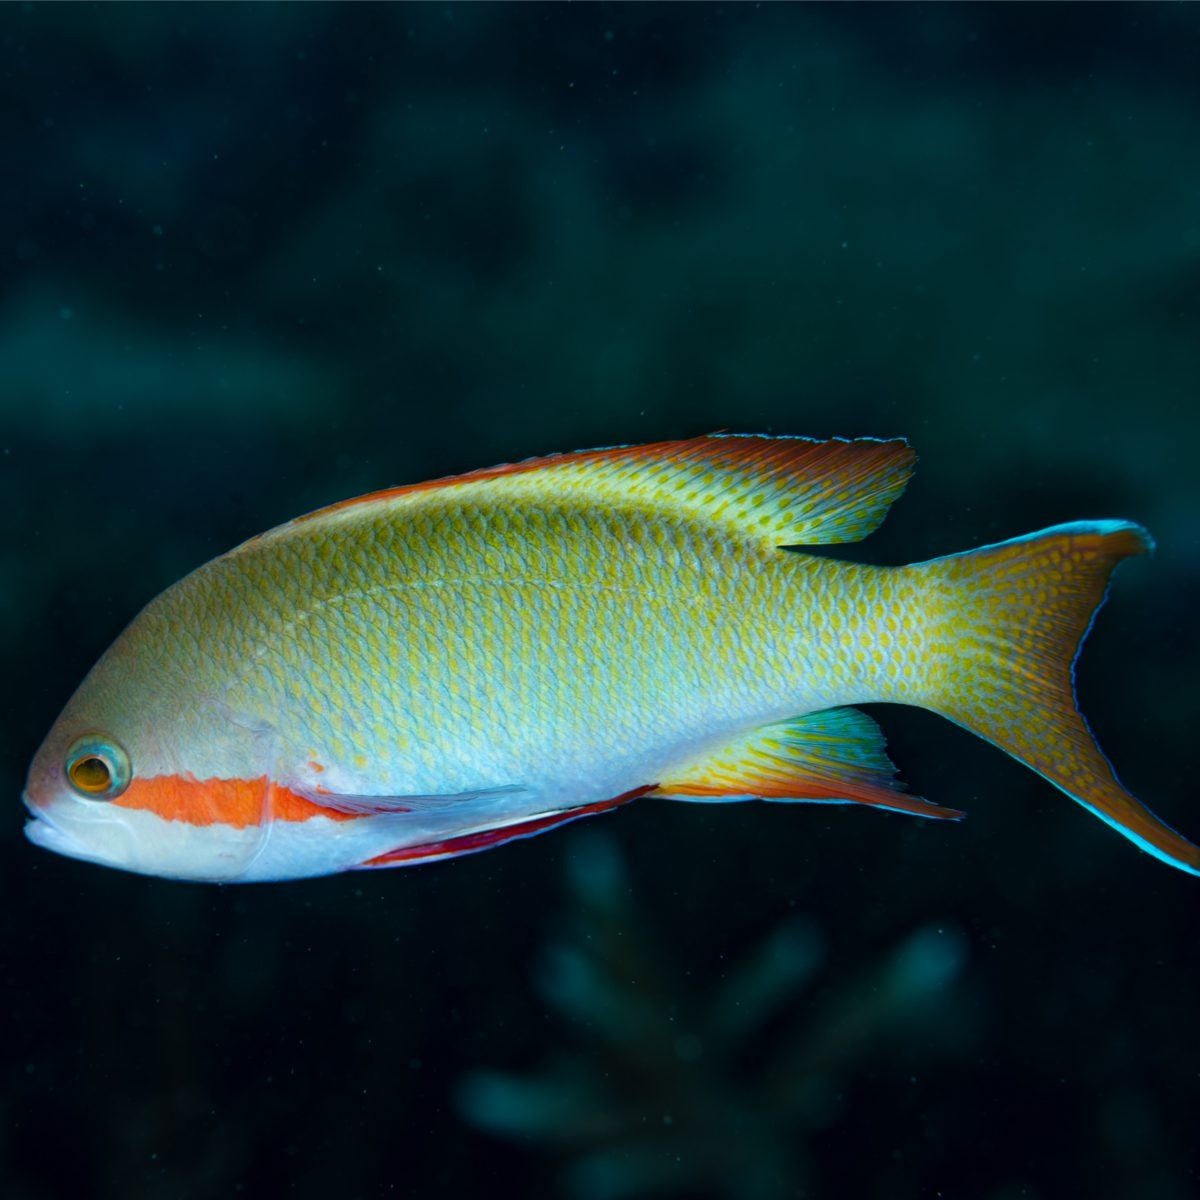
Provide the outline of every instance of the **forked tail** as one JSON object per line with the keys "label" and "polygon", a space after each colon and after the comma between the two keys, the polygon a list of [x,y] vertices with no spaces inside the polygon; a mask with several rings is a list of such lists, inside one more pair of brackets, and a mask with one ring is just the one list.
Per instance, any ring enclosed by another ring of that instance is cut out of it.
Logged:
{"label": "forked tail", "polygon": [[922,684],[920,702],[988,740],[1025,763],[1148,852],[1192,874],[1200,874],[1200,849],[1160,820],[1122,787],[1076,706],[1073,663],[1104,596],[1109,575],[1120,560],[1153,549],[1149,535],[1137,525],[1117,520],[1060,525],[1025,537],[917,566],[925,574],[932,613],[927,675]]}

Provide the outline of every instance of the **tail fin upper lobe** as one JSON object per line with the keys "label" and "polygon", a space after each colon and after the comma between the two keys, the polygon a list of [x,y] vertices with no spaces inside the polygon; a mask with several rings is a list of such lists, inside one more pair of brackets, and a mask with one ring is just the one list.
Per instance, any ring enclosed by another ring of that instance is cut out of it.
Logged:
{"label": "tail fin upper lobe", "polygon": [[1121,786],[1078,709],[1074,689],[1074,661],[1104,596],[1109,575],[1121,559],[1153,549],[1148,533],[1136,525],[1118,520],[1064,524],[1018,539],[920,565],[935,613],[921,703],[985,738],[1028,765],[1145,850],[1176,867],[1200,876],[1200,849],[1164,823]]}

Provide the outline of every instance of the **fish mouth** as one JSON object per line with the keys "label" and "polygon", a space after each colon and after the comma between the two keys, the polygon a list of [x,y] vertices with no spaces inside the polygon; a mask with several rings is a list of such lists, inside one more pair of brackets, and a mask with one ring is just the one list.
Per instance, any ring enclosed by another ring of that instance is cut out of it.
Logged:
{"label": "fish mouth", "polygon": [[24,833],[29,841],[45,849],[76,858],[79,853],[78,848],[68,835],[41,816],[36,816],[25,822]]}
{"label": "fish mouth", "polygon": [[31,818],[24,825],[25,837],[34,844],[61,853],[72,853],[66,848],[70,843],[70,837],[47,814],[36,807],[27,793],[23,793],[22,801]]}
{"label": "fish mouth", "polygon": [[24,824],[24,834],[29,841],[38,846],[56,853],[74,858],[93,858],[76,839],[44,811],[36,807],[25,792],[22,797],[25,807],[32,817]]}

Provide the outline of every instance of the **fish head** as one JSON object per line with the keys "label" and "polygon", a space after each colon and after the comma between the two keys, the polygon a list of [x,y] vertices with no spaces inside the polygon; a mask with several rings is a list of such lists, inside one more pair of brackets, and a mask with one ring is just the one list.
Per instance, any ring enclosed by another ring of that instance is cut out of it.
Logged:
{"label": "fish head", "polygon": [[243,877],[264,849],[270,830],[271,772],[274,736],[269,726],[239,719],[224,702],[225,691],[165,638],[173,623],[159,598],[125,631],[96,664],[64,708],[32,761],[23,798],[31,817],[24,830],[33,843],[63,855],[144,874],[194,880],[232,881]]}

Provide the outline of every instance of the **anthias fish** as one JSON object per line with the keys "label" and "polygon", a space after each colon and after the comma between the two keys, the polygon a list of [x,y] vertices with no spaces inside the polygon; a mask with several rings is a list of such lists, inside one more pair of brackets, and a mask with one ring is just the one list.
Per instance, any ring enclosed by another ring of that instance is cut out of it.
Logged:
{"label": "anthias fish", "polygon": [[857,541],[876,528],[909,479],[915,455],[904,440],[831,440],[728,435],[553,456],[350,499],[281,526],[204,565],[151,602],[100,659],[67,705],[33,761],[25,795],[32,841],[66,855],[149,874],[210,881],[276,880],[424,862],[479,850],[650,796],[696,800],[844,801],[944,819],[963,815],[908,794],[896,779],[876,723],[851,705],[881,701],[920,706],[948,717],[1016,757],[1151,854],[1200,875],[1200,851],[1123,789],[1076,708],[1071,667],[1116,563],[1152,546],[1143,529],[1125,521],[1082,521],[917,565],[878,568],[805,553],[802,548]]}

